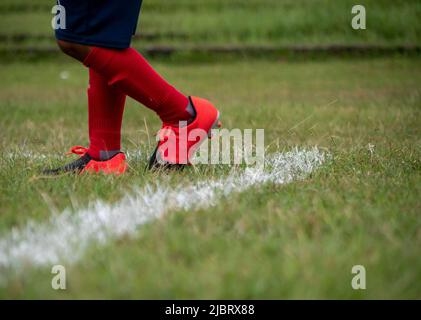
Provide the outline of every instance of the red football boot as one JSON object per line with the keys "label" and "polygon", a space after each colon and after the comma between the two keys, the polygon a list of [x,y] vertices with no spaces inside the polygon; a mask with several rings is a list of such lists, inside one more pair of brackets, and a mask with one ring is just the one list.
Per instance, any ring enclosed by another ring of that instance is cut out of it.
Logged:
{"label": "red football boot", "polygon": [[108,175],[112,174],[117,175],[121,175],[126,171],[127,167],[126,158],[124,153],[119,153],[110,159],[105,161],[98,161],[93,159],[87,152],[88,149],[81,146],[76,146],[71,148],[71,150],[66,154],[76,154],[82,156],[76,160],[61,167],[54,169],[48,169],[43,171],[43,174],[52,175],[56,175],[66,173],[71,173],[80,174],[85,173],[95,174],[100,173]]}
{"label": "red football boot", "polygon": [[211,137],[211,130],[221,126],[219,119],[219,111],[208,101],[204,99],[196,97],[189,97],[190,102],[196,112],[196,116],[191,123],[178,126],[164,123],[158,135],[158,144],[149,162],[149,169],[164,168],[181,168],[186,165],[190,165],[192,157],[206,139]]}

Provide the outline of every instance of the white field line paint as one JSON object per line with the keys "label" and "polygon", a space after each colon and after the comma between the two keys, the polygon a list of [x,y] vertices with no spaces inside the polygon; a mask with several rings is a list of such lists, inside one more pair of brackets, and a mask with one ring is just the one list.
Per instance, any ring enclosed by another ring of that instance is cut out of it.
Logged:
{"label": "white field line paint", "polygon": [[13,160],[27,159],[40,160],[45,160],[51,158],[61,158],[61,156],[50,154],[52,155],[39,153],[38,152],[28,151],[23,151],[21,152],[15,151],[11,152],[9,152],[5,154],[5,158]]}
{"label": "white field line paint", "polygon": [[48,266],[65,263],[73,263],[81,259],[85,250],[92,244],[101,245],[112,239],[127,235],[135,235],[141,225],[163,216],[165,213],[176,210],[187,210],[191,211],[216,205],[222,198],[234,193],[242,192],[251,187],[259,186],[266,183],[285,184],[297,180],[303,179],[320,166],[326,158],[326,154],[314,148],[309,150],[302,150],[296,149],[290,152],[274,154],[266,158],[265,168],[247,168],[243,170],[234,170],[229,174],[220,178],[201,181],[187,186],[183,185],[172,187],[161,184],[149,185],[122,198],[118,203],[108,204],[102,201],[91,203],[87,208],[74,212],[67,210],[59,214],[53,214],[47,222],[40,223],[30,222],[24,227],[20,229],[13,229],[7,234],[0,238],[0,269],[7,269],[18,270],[23,266]]}

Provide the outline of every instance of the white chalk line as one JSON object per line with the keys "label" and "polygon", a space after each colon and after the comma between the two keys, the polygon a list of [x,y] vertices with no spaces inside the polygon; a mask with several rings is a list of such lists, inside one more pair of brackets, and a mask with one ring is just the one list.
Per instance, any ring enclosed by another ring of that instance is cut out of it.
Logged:
{"label": "white chalk line", "polygon": [[110,204],[103,201],[98,201],[90,204],[87,208],[76,211],[68,209],[59,214],[53,214],[48,221],[42,222],[29,221],[25,227],[15,228],[0,238],[0,269],[11,269],[15,271],[25,266],[37,267],[50,266],[57,264],[70,264],[79,261],[88,247],[92,245],[102,245],[113,239],[126,235],[136,235],[140,226],[160,217],[169,212],[177,210],[186,210],[193,211],[214,206],[223,198],[233,193],[243,192],[247,189],[269,183],[284,184],[303,179],[320,166],[328,156],[317,148],[307,150],[295,149],[289,152],[274,154],[266,157],[265,168],[247,168],[243,170],[236,169],[229,174],[219,178],[206,180],[188,185],[178,185],[173,187],[161,184],[148,185],[124,197],[116,203]]}

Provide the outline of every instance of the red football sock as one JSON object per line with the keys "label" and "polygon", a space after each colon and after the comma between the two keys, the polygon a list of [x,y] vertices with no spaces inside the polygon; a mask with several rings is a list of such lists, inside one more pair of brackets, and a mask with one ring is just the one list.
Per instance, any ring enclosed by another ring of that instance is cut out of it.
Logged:
{"label": "red football sock", "polygon": [[130,48],[122,50],[93,47],[83,63],[108,79],[108,84],[118,89],[157,113],[163,122],[171,124],[177,124],[182,120],[189,120],[192,116],[188,113],[186,109],[189,103],[188,98],[165,81],[136,50]]}
{"label": "red football sock", "polygon": [[90,142],[88,154],[96,160],[107,160],[120,151],[121,145],[121,131],[122,119],[126,95],[116,88],[109,86],[105,78],[90,68],[89,73],[88,103],[89,125],[89,134]]}

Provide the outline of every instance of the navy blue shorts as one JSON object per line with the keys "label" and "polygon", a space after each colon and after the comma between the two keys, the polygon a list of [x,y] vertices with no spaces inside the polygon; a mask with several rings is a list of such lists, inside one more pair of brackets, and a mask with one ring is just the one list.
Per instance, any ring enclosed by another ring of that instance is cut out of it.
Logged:
{"label": "navy blue shorts", "polygon": [[102,47],[115,48],[129,48],[132,36],[135,32],[138,21],[142,0],[58,0],[57,3],[64,6],[66,14],[66,28],[55,30],[56,39],[82,44]]}

